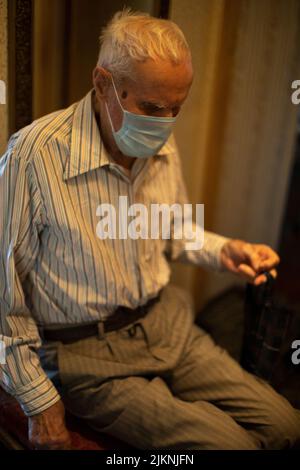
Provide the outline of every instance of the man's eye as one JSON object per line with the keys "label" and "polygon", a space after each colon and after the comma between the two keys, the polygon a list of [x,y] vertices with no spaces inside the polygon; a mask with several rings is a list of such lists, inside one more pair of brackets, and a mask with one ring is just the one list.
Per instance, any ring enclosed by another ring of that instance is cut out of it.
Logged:
{"label": "man's eye", "polygon": [[[143,105],[142,103],[141,109],[144,113],[150,115],[165,112],[167,112],[167,109],[165,108],[160,107],[150,103],[144,103]],[[179,113],[181,106],[177,105],[179,106],[174,106],[171,110],[173,118],[174,117]]]}
{"label": "man's eye", "polygon": [[149,105],[147,104],[143,106],[143,109],[147,111],[148,112],[154,112],[152,113],[158,112],[162,109],[157,106],[149,104]]}

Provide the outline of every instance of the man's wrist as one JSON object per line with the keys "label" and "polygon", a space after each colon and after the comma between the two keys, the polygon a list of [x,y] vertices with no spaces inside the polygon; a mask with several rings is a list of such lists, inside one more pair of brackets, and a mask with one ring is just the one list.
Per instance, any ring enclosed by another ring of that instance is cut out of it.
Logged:
{"label": "man's wrist", "polygon": [[225,262],[226,254],[226,249],[229,244],[233,239],[229,238],[227,238],[222,245],[220,250],[219,255],[220,271],[228,271],[228,267],[227,267]]}
{"label": "man's wrist", "polygon": [[214,265],[213,267],[218,271],[222,272],[227,270],[226,266],[223,264],[222,257],[222,251],[227,244],[231,241],[231,238],[226,237],[218,234],[212,233],[210,231],[210,237],[213,237],[212,249],[212,253],[214,261]]}

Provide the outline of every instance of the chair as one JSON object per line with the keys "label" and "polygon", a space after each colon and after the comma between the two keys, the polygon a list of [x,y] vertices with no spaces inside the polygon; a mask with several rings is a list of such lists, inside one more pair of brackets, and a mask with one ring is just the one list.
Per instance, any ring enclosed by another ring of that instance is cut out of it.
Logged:
{"label": "chair", "polygon": [[[8,394],[0,386],[0,445],[11,450],[33,450],[28,440],[27,423],[28,421],[16,399]],[[130,449],[129,445],[103,433],[98,433],[89,428],[83,421],[67,413],[66,416],[66,424],[71,436],[72,446],[75,450],[107,450]]]}

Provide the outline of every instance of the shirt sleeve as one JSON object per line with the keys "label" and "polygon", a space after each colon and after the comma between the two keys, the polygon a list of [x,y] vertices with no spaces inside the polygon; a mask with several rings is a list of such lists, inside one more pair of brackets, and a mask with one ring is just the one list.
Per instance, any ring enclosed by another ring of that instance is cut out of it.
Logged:
{"label": "shirt sleeve", "polygon": [[[222,272],[227,270],[222,265],[220,258],[220,253],[224,244],[231,239],[217,234],[210,231],[204,230],[204,223],[205,217],[203,217],[203,223],[195,222],[193,217],[194,207],[190,203],[190,222],[183,221],[182,215],[180,216],[179,227],[186,225],[184,232],[183,227],[180,232],[180,236],[176,237],[177,230],[176,225],[176,214],[174,215],[172,223],[171,237],[167,246],[166,254],[169,260],[197,265],[210,270]],[[175,151],[170,158],[174,158],[176,181],[176,203],[183,208],[184,204],[189,204],[186,185],[183,178],[180,158],[174,141]],[[197,242],[200,248],[189,248],[191,243],[195,244]],[[189,233],[194,234],[192,238],[186,238],[184,233]]]}
{"label": "shirt sleeve", "polygon": [[4,346],[4,357],[1,361],[0,370],[0,382],[3,388],[17,399],[26,415],[30,416],[41,412],[51,406],[60,399],[58,392],[42,368],[36,350],[41,344],[40,338],[36,324],[25,302],[25,297],[22,287],[22,282],[33,267],[39,251],[39,235],[42,229],[41,200],[32,169],[30,164],[15,155],[13,149],[9,148],[0,160],[0,328],[0,340]]}

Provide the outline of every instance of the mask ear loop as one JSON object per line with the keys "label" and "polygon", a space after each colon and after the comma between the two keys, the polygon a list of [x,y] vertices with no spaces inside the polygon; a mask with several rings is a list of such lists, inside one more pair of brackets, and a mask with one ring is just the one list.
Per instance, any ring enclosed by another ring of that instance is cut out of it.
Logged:
{"label": "mask ear loop", "polygon": [[[111,76],[112,82],[116,97],[119,104],[123,112],[124,114],[126,110],[123,107],[120,101],[115,85],[114,80],[112,74]],[[113,132],[116,132],[113,125],[111,118],[110,113],[108,109],[107,102],[105,101],[106,110],[107,112],[111,127]]]}
{"label": "mask ear loop", "polygon": [[114,81],[113,76],[111,76],[112,82],[114,89],[118,102],[120,106],[124,113],[126,111],[123,107],[120,101],[115,85]]}
{"label": "mask ear loop", "polygon": [[107,103],[105,100],[105,105],[108,117],[111,127],[112,131],[115,132],[111,118],[108,108]]}

